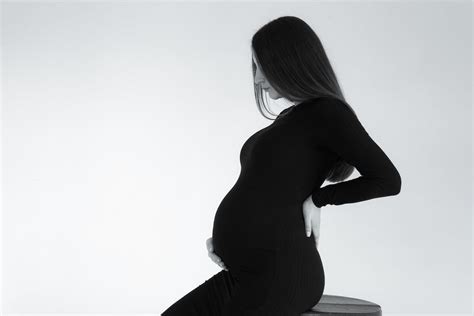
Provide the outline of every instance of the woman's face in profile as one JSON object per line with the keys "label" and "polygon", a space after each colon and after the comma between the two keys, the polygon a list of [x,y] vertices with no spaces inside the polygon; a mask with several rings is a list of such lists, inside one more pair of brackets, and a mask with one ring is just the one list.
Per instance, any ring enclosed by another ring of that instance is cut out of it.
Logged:
{"label": "woman's face in profile", "polygon": [[261,70],[260,66],[257,61],[255,57],[255,54],[252,48],[252,54],[253,62],[254,62],[256,66],[256,70],[255,79],[254,77],[255,84],[260,84],[264,90],[268,93],[271,98],[275,100],[281,98],[282,96],[278,94],[278,93],[271,85],[266,79],[264,75]]}

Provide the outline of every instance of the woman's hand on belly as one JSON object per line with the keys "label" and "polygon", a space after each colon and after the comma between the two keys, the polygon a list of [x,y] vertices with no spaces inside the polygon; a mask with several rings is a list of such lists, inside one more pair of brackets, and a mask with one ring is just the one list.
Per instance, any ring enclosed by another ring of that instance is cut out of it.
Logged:
{"label": "woman's hand on belly", "polygon": [[302,211],[304,219],[306,234],[308,238],[312,232],[316,245],[317,249],[319,245],[321,213],[321,208],[318,208],[313,202],[310,195],[303,203]]}
{"label": "woman's hand on belly", "polygon": [[217,264],[223,269],[227,271],[228,271],[227,267],[225,265],[222,261],[221,258],[214,253],[214,249],[212,239],[212,237],[211,237],[206,240],[206,244],[208,252],[208,255],[211,259],[213,261]]}

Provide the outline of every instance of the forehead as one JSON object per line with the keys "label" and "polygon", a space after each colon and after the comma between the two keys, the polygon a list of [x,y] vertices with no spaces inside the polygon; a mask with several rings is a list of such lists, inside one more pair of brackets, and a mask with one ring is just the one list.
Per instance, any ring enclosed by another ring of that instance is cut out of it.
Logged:
{"label": "forehead", "polygon": [[255,55],[255,53],[252,48],[252,57],[253,61],[257,64],[257,61]]}

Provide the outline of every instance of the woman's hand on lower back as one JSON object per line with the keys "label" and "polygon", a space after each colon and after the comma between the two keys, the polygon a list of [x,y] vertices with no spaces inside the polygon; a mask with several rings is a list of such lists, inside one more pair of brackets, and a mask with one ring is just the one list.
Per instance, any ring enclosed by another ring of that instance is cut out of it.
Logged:
{"label": "woman's hand on lower back", "polygon": [[227,271],[228,271],[227,267],[225,265],[222,261],[221,258],[214,253],[214,249],[212,239],[212,237],[211,237],[206,240],[206,244],[208,252],[208,255],[211,259],[213,261],[217,264],[223,269]]}
{"label": "woman's hand on lower back", "polygon": [[318,207],[313,203],[311,195],[303,202],[302,210],[304,219],[306,235],[308,237],[312,234],[315,240],[316,248],[318,248],[319,244],[320,230],[321,212],[321,208]]}

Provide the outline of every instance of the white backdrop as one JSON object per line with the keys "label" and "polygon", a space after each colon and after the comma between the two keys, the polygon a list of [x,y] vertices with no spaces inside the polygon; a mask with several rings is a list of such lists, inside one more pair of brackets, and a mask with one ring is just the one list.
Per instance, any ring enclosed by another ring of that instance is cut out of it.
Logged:
{"label": "white backdrop", "polygon": [[472,128],[472,62],[472,4],[468,1],[438,3],[400,2],[269,3],[163,2],[2,2],[2,313],[159,313],[221,269],[208,258],[204,240],[211,236],[213,217],[219,203],[238,177],[240,167],[238,157],[241,145],[253,132],[270,124],[256,109],[252,88],[250,38],[266,22],[283,15],[296,15],[311,25],[323,42],[347,98],[370,134],[393,161],[402,176],[402,190],[398,196],[323,208],[320,251],[326,274],[325,294],[344,295],[380,303],[384,313],[470,313],[472,309]]}

